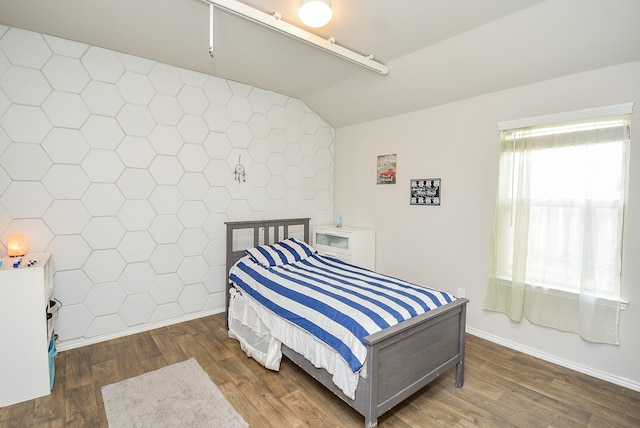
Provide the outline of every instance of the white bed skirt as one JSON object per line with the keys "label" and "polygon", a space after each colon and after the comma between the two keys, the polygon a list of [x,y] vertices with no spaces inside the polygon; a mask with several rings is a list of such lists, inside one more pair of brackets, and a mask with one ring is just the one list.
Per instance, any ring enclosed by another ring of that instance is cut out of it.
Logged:
{"label": "white bed skirt", "polygon": [[236,339],[240,342],[241,349],[250,357],[253,358],[266,368],[271,370],[278,371],[282,357],[281,346],[281,342],[274,338],[269,332],[266,326],[261,322],[256,313],[249,306],[243,297],[236,289],[230,288],[230,299],[228,313],[229,337]]}

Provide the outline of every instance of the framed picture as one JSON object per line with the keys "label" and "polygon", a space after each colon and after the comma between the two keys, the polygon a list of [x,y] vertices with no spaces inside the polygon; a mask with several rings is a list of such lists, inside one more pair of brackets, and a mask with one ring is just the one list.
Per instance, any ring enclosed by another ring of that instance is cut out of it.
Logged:
{"label": "framed picture", "polygon": [[410,190],[410,205],[440,205],[441,197],[441,178],[429,178],[427,179],[411,179],[410,182],[411,187]]}
{"label": "framed picture", "polygon": [[388,155],[382,155],[378,156],[377,161],[377,184],[396,184],[397,154],[390,154]]}

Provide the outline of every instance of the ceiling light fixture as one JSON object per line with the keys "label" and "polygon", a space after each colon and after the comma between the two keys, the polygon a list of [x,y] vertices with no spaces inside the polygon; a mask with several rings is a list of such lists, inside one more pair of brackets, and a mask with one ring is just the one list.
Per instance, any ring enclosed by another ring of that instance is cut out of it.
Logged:
{"label": "ceiling light fixture", "polygon": [[313,28],[318,28],[327,24],[332,19],[332,12],[331,5],[329,0],[301,0],[301,5],[298,14],[301,21],[306,25]]}
{"label": "ceiling light fixture", "polygon": [[[266,13],[249,6],[236,0],[202,0],[208,3],[249,20],[265,26],[269,28],[287,35],[362,66],[366,68],[384,75],[388,74],[389,70],[387,66],[374,60],[372,55],[365,56],[341,46],[336,43],[334,38],[325,39],[284,21],[282,21],[280,13],[277,12],[272,15]],[[210,55],[213,51],[212,41],[213,27],[213,21],[210,10]]]}

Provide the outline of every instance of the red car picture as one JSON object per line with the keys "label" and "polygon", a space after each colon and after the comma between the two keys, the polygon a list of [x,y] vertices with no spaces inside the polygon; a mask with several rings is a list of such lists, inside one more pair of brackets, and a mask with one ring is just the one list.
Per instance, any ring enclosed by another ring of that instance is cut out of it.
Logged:
{"label": "red car picture", "polygon": [[389,155],[384,155],[378,156],[377,171],[377,184],[395,184],[396,180],[397,161],[397,157],[394,153]]}

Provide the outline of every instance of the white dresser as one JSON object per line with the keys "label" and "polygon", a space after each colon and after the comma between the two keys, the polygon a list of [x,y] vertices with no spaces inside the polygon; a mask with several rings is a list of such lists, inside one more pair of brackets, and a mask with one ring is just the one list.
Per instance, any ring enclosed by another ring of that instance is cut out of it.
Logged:
{"label": "white dresser", "polygon": [[[47,314],[51,311],[49,303],[53,296],[53,272],[50,253],[37,254],[24,255],[19,268],[13,268],[14,258],[4,257],[0,272],[0,350],[0,407],[6,406],[50,394],[49,344],[53,334],[53,316],[48,320]],[[38,260],[33,266],[28,266],[29,260]]]}
{"label": "white dresser", "polygon": [[337,227],[333,225],[313,226],[312,246],[317,249],[320,254],[334,257],[349,263],[363,267],[371,270],[375,270],[375,229],[347,226]]}

